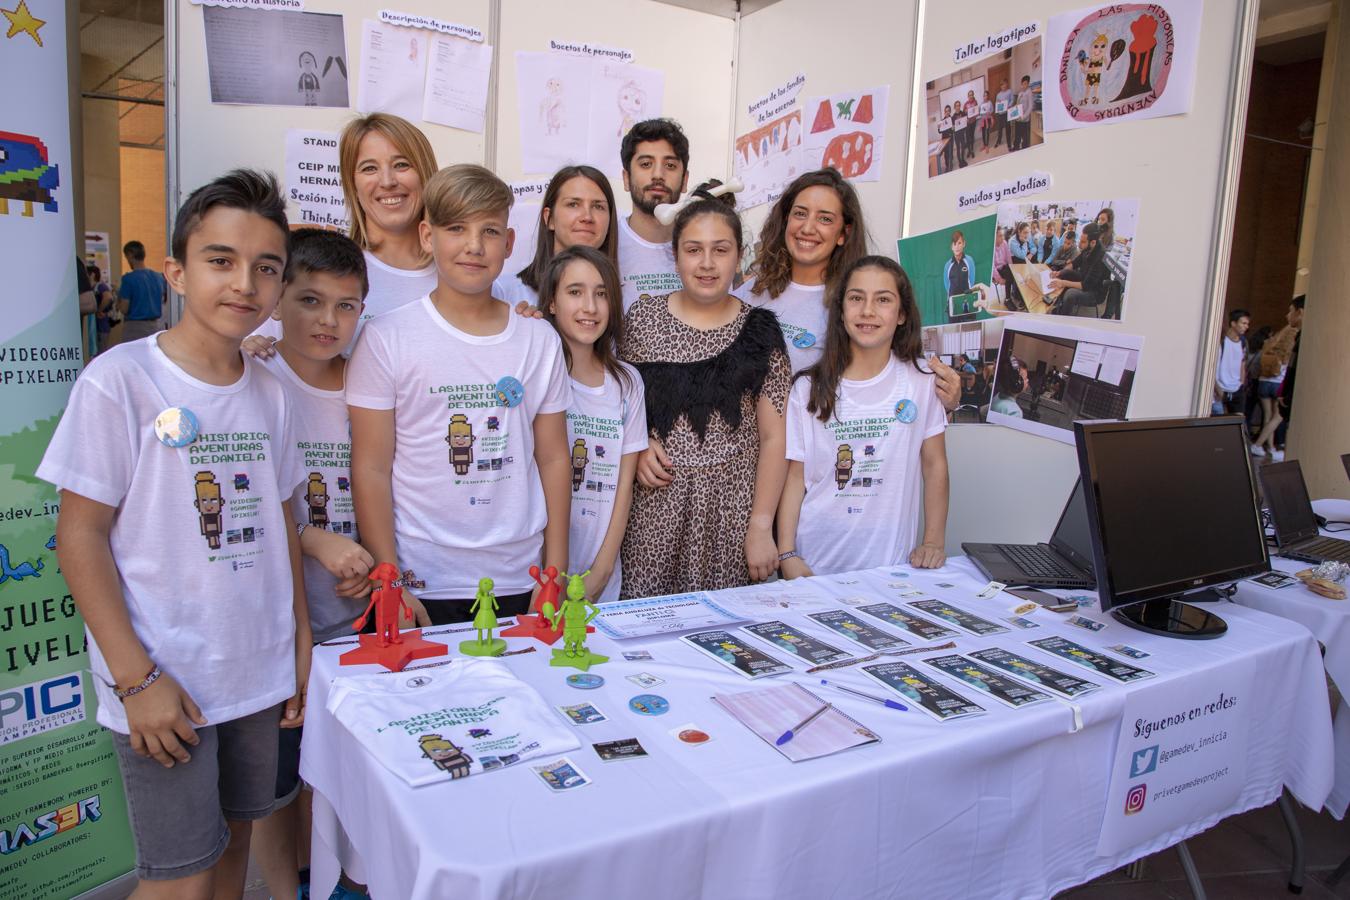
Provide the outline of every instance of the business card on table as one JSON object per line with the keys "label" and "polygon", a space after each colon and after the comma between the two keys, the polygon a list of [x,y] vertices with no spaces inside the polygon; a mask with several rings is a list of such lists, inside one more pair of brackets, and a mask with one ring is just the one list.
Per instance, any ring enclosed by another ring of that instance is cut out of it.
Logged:
{"label": "business card on table", "polygon": [[544,764],[531,766],[536,775],[554,792],[564,792],[584,786],[592,782],[569,758],[563,757]]}
{"label": "business card on table", "polygon": [[568,705],[561,705],[557,707],[573,725],[586,725],[606,721],[607,717],[592,704],[588,702]]}
{"label": "business card on table", "polygon": [[1030,629],[1040,627],[1039,623],[1020,615],[1014,615],[1003,620],[1020,629]]}
{"label": "business card on table", "polygon": [[646,650],[634,650],[630,651],[623,651],[622,654],[626,661],[649,661],[653,659],[652,654]]}
{"label": "business card on table", "polygon": [[647,688],[656,686],[664,683],[664,680],[650,673],[643,672],[625,676],[625,679],[640,687]]}
{"label": "business card on table", "polygon": [[976,596],[980,599],[989,599],[995,596],[1006,588],[1006,584],[994,581],[990,581]]}
{"label": "business card on table", "polygon": [[603,761],[610,761],[643,758],[648,756],[647,752],[636,738],[628,738],[591,744],[594,750]]}
{"label": "business card on table", "polygon": [[1067,620],[1068,624],[1094,632],[1101,631],[1106,627],[1104,623],[1079,615],[1074,615]]}
{"label": "business card on table", "polygon": [[1278,589],[1301,583],[1299,579],[1282,572],[1276,571],[1270,571],[1254,577],[1248,580],[1267,587]]}
{"label": "business card on table", "polygon": [[1147,652],[1122,644],[1108,646],[1107,649],[1133,659],[1143,659],[1152,655]]}

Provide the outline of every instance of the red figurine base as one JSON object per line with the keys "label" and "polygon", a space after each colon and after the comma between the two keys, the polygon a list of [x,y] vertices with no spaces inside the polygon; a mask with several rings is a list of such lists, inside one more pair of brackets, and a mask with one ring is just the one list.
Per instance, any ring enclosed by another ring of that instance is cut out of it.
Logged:
{"label": "red figurine base", "polygon": [[411,629],[400,633],[398,642],[381,644],[379,634],[359,634],[358,639],[361,646],[341,654],[340,665],[380,664],[390,671],[402,671],[411,660],[448,654],[448,645],[426,640],[421,637],[421,629]]}
{"label": "red figurine base", "polygon": [[359,647],[341,655],[339,665],[380,664],[390,671],[400,671],[413,659],[444,655],[448,654],[448,646],[442,643],[428,641],[422,638],[420,629],[400,631],[398,625],[400,613],[410,616],[412,612],[403,601],[400,574],[392,564],[382,562],[369,573],[369,579],[380,586],[372,590],[372,598],[364,613],[353,624],[353,630],[360,631],[373,610],[376,618],[376,633],[358,635]]}
{"label": "red figurine base", "polygon": [[[548,645],[555,643],[562,635],[561,622],[556,629],[549,624],[545,614],[556,615],[559,607],[558,602],[560,587],[557,582],[558,573],[556,567],[550,566],[541,572],[538,566],[530,566],[529,573],[534,581],[542,587],[535,606],[542,612],[517,616],[517,624],[506,630],[499,632],[500,637],[517,637],[534,638]],[[594,626],[587,626],[587,633],[594,633]]]}

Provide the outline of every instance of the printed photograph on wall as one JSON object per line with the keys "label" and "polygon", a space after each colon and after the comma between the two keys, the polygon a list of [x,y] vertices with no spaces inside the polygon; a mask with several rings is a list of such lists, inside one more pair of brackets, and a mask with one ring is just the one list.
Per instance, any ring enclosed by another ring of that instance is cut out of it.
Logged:
{"label": "printed photograph on wall", "polygon": [[993,258],[995,215],[987,215],[948,227],[897,240],[898,260],[911,280],[924,327],[986,319],[1001,309],[995,301],[996,294],[991,283],[991,262]]}
{"label": "printed photograph on wall", "polygon": [[1020,201],[999,203],[994,245],[993,280],[994,295],[988,307],[994,311],[1063,315],[1119,321],[1122,317],[1138,222],[1139,200],[1120,200]]}
{"label": "printed photograph on wall", "polygon": [[232,104],[333,107],[349,107],[348,72],[343,16],[338,14],[264,10],[209,6],[203,8],[207,63],[212,102]]}
{"label": "printed photograph on wall", "polygon": [[1051,74],[1045,112],[1046,131],[1059,131],[1121,121],[1181,114],[1190,111],[1203,6],[1202,0],[1171,0],[1165,3],[1127,3],[1085,8],[1049,18],[1046,41],[1055,69]]}
{"label": "printed photograph on wall", "polygon": [[1004,318],[924,327],[922,333],[923,356],[927,359],[935,356],[956,370],[961,380],[961,390],[958,406],[947,415],[949,424],[978,424],[986,421],[997,359],[1004,329]]}
{"label": "printed photograph on wall", "polygon": [[1109,330],[1087,328],[1039,318],[1016,317],[1005,320],[992,380],[987,421],[1073,445],[1073,422],[1078,419],[1127,418],[1143,338]]}
{"label": "printed photograph on wall", "polygon": [[1009,47],[926,83],[927,169],[930,178],[1002,157],[1042,144],[1044,137],[1041,104],[1042,43],[1039,37]]}

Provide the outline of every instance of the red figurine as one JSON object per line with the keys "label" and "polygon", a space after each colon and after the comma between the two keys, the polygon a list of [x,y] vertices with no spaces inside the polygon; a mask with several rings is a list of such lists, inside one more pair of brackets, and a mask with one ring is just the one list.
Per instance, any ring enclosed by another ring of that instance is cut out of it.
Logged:
{"label": "red figurine", "polygon": [[400,614],[411,616],[411,610],[403,601],[402,586],[411,582],[411,573],[406,573],[403,579],[395,566],[386,562],[378,565],[370,572],[369,579],[378,584],[365,611],[352,625],[354,631],[360,631],[374,609],[376,628],[375,634],[358,634],[359,647],[341,655],[340,665],[377,663],[392,671],[400,671],[414,659],[448,654],[447,644],[423,640],[420,629],[412,629],[402,633],[399,629]]}
{"label": "red figurine", "polygon": [[[549,622],[558,612],[558,599],[561,588],[557,582],[558,573],[556,567],[550,566],[541,572],[538,566],[530,566],[529,574],[541,588],[535,606],[537,613],[517,616],[517,624],[498,634],[503,637],[533,637],[548,645],[557,641],[562,635],[561,627],[556,628]],[[587,626],[587,633],[594,633],[594,627]]]}

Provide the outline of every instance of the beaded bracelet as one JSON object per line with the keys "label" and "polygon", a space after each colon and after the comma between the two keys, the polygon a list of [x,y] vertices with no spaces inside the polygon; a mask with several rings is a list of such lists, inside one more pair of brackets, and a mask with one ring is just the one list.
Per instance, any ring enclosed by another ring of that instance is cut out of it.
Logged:
{"label": "beaded bracelet", "polygon": [[124,690],[119,688],[114,685],[113,691],[117,699],[124,700],[145,690],[159,679],[163,673],[158,664],[155,664],[150,671],[140,683]]}

